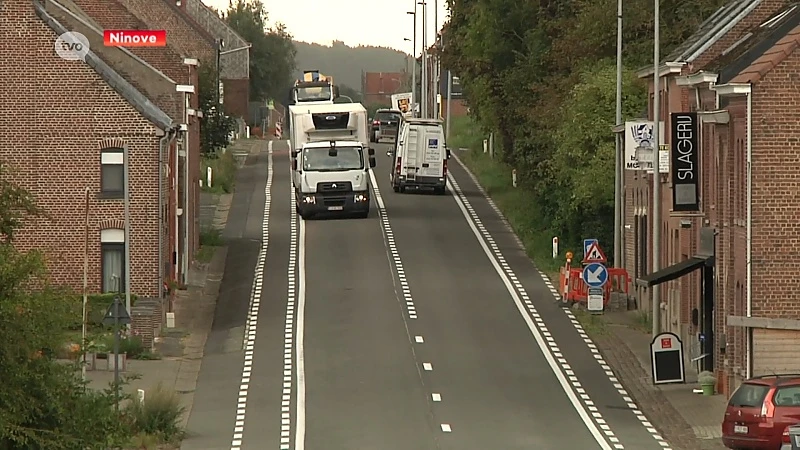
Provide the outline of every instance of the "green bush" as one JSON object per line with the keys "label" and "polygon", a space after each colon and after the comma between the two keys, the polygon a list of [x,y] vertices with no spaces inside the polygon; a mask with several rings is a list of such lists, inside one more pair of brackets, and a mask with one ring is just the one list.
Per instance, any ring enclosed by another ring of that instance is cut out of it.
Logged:
{"label": "green bush", "polygon": [[200,236],[200,246],[209,246],[211,247],[222,246],[225,244],[223,239],[221,230],[214,228],[210,227],[202,230]]}
{"label": "green bush", "polygon": [[145,391],[145,398],[143,403],[137,397],[132,400],[127,410],[135,432],[159,436],[165,441],[169,441],[181,437],[183,431],[180,424],[182,416],[185,412],[185,408],[180,403],[180,399],[177,392],[165,389],[160,383],[151,389]]}
{"label": "green bush", "polygon": [[[237,167],[236,159],[230,151],[220,151],[205,154],[202,159],[201,164],[201,171],[200,178],[203,182],[203,191],[220,194],[233,192]],[[206,185],[207,179],[207,170],[210,166],[212,170],[212,184],[210,188]]]}
{"label": "green bush", "polygon": [[[115,296],[120,295],[124,302],[125,294],[106,293],[102,294],[92,294],[87,297],[87,327],[92,330],[103,329],[107,328],[103,323],[103,319]],[[78,331],[82,329],[82,307],[83,297],[80,295],[69,298],[73,305],[74,315],[74,319],[68,329]],[[133,306],[138,298],[135,294],[131,294],[131,306]]]}

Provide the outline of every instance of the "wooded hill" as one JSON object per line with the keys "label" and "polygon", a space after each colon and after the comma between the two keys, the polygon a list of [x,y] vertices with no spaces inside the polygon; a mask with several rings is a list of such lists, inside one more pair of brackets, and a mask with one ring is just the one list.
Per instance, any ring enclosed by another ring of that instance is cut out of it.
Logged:
{"label": "wooded hill", "polygon": [[299,41],[294,41],[297,52],[296,57],[296,76],[302,76],[303,70],[318,70],[323,74],[333,76],[336,84],[351,88],[356,91],[361,91],[361,77],[362,71],[375,72],[397,72],[405,70],[407,62],[407,55],[397,50],[383,47],[365,46],[351,47],[340,41],[334,41],[332,46],[327,46]]}

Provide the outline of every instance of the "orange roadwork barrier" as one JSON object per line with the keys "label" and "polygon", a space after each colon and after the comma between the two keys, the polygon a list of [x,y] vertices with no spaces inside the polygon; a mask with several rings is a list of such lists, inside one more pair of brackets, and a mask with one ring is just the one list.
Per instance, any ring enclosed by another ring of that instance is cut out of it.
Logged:
{"label": "orange roadwork barrier", "polygon": [[[588,287],[582,278],[583,268],[572,268],[569,263],[560,268],[559,287],[559,291],[564,302],[578,303],[586,303],[588,299]],[[629,293],[630,277],[625,269],[617,268],[607,268],[609,277],[608,282],[603,286],[604,296],[603,303],[606,307],[611,297],[612,287],[614,292]]]}

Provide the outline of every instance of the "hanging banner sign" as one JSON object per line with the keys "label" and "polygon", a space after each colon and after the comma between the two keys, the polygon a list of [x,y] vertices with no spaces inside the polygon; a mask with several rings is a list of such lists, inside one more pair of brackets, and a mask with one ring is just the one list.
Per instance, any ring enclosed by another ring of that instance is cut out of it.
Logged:
{"label": "hanging banner sign", "polygon": [[699,125],[697,113],[693,112],[671,113],[671,160],[673,192],[673,211],[690,212],[699,212],[700,171],[699,160]]}

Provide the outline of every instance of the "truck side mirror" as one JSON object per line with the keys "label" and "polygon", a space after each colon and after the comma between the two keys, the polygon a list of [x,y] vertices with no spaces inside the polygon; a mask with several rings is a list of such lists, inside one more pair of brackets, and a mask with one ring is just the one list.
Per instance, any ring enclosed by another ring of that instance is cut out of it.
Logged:
{"label": "truck side mirror", "polygon": [[368,148],[368,154],[369,156],[373,156],[375,155],[375,151],[374,148]]}
{"label": "truck side mirror", "polygon": [[450,149],[446,149],[446,158],[449,159],[451,158],[451,151]]}
{"label": "truck side mirror", "polygon": [[338,99],[340,97],[340,93],[339,86],[334,85],[332,88],[333,92],[334,99]]}
{"label": "truck side mirror", "polygon": [[292,170],[295,171],[297,170],[297,160],[295,159],[293,159],[291,163]]}
{"label": "truck side mirror", "polygon": [[391,150],[387,150],[386,155],[387,157],[391,157],[392,155],[392,154]]}
{"label": "truck side mirror", "polygon": [[369,159],[369,164],[370,168],[375,168],[376,166],[376,160],[374,156],[370,156]]}
{"label": "truck side mirror", "polygon": [[299,151],[297,150],[292,150],[291,153],[292,158],[296,158],[299,153]]}

